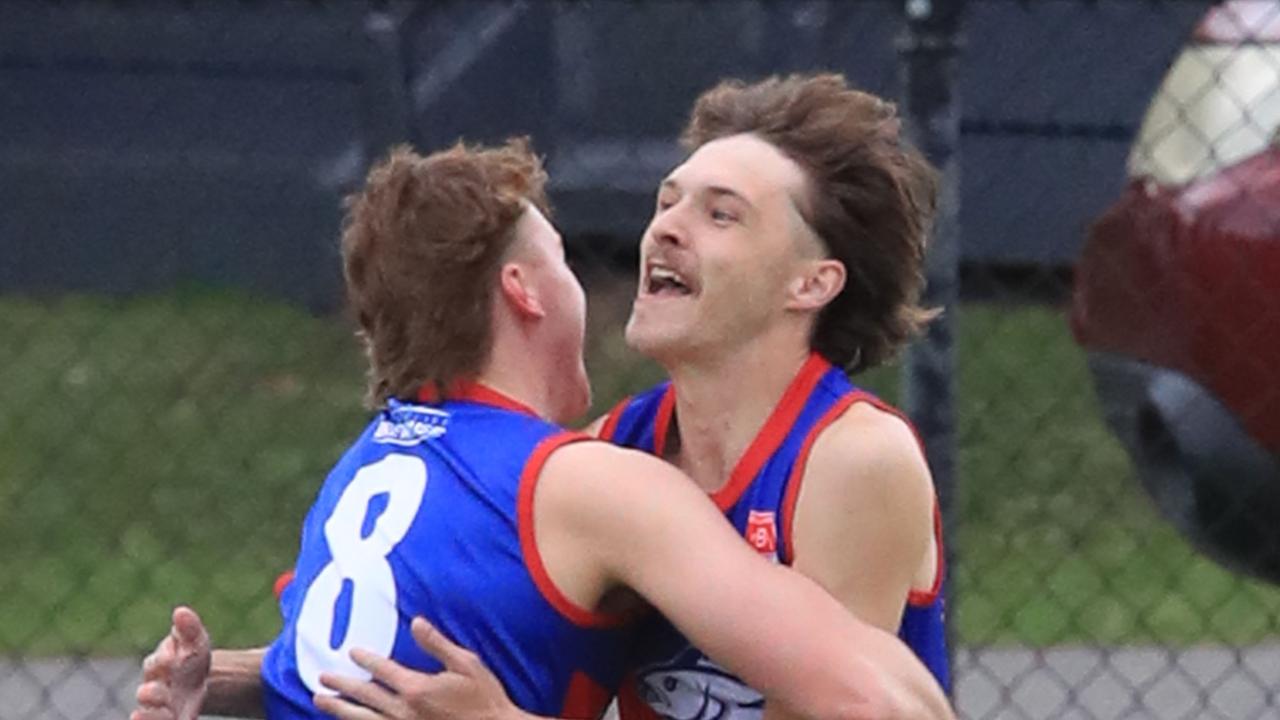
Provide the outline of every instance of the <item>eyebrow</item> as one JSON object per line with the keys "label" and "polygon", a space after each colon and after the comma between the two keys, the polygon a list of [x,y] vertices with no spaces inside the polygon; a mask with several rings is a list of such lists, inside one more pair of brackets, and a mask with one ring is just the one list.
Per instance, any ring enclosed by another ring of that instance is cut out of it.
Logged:
{"label": "eyebrow", "polygon": [[[721,196],[725,196],[737,199],[752,209],[755,209],[755,205],[746,197],[740,192],[730,187],[719,185],[712,185],[703,188],[703,191],[717,197]],[[672,178],[665,178],[660,185],[660,190],[668,188],[679,190],[680,188],[679,182]]]}

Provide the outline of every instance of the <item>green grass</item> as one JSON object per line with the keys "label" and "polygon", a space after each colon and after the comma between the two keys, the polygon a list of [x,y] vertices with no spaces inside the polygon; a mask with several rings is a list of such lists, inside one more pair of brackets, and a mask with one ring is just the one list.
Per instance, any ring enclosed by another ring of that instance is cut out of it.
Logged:
{"label": "green grass", "polygon": [[[279,622],[269,587],[276,573],[292,564],[299,523],[327,469],[362,425],[362,361],[346,324],[238,293],[191,290],[158,297],[123,300],[75,297],[47,300],[0,299],[0,654],[135,653],[148,649],[165,630],[169,606],[186,601],[200,609],[219,645],[259,644],[273,635]],[[1254,642],[1280,629],[1280,592],[1223,572],[1190,550],[1151,510],[1122,451],[1102,426],[1084,365],[1059,313],[1047,308],[970,305],[960,312],[960,482],[953,618],[962,643]],[[627,353],[619,337],[626,291],[595,292],[590,360],[599,410],[659,377],[656,367]],[[893,398],[894,369],[862,380]]]}

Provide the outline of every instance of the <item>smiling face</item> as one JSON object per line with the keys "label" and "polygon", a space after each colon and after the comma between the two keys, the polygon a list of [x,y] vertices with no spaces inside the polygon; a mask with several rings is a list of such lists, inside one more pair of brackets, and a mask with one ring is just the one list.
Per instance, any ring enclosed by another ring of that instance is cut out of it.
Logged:
{"label": "smiling face", "polygon": [[715,140],[702,146],[664,180],[658,192],[655,214],[641,241],[639,286],[625,338],[633,348],[665,364],[728,351],[756,337],[788,316],[788,288],[804,270],[804,263],[822,255],[822,246],[806,225],[798,207],[807,189],[802,169],[772,145],[753,135],[743,134]]}

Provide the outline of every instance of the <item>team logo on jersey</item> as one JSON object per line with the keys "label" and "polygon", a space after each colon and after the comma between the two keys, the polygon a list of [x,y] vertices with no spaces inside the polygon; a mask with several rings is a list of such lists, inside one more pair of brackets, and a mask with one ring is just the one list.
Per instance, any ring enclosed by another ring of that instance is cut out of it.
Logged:
{"label": "team logo on jersey", "polygon": [[688,648],[669,662],[648,666],[637,673],[637,693],[658,715],[669,720],[758,720],[762,717],[764,701],[760,694],[709,660],[694,648]]}
{"label": "team logo on jersey", "polygon": [[445,434],[449,413],[440,410],[419,405],[406,404],[391,400],[388,409],[374,430],[373,442],[405,446],[411,446]]}
{"label": "team logo on jersey", "polygon": [[745,536],[749,543],[761,554],[776,557],[777,547],[777,534],[776,513],[769,511],[750,510],[748,517]]}

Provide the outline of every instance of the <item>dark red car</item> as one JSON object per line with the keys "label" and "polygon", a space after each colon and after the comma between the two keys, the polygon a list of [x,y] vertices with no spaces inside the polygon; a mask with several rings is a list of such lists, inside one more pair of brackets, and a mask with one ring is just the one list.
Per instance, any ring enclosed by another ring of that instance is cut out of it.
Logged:
{"label": "dark red car", "polygon": [[1280,0],[1238,0],[1213,7],[1166,77],[1144,121],[1130,159],[1130,181],[1119,200],[1094,224],[1077,267],[1072,323],[1077,340],[1085,347],[1108,421],[1131,454],[1143,483],[1163,512],[1205,551],[1226,564],[1280,583],[1280,123]]}

